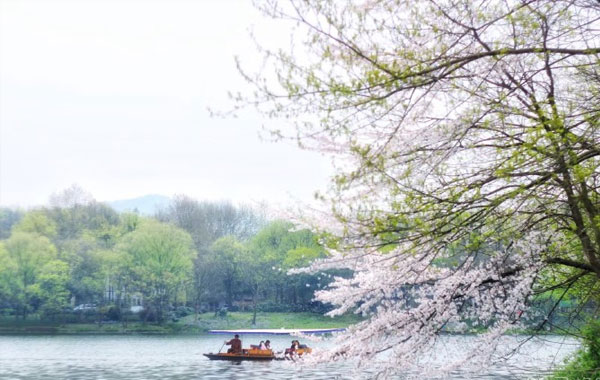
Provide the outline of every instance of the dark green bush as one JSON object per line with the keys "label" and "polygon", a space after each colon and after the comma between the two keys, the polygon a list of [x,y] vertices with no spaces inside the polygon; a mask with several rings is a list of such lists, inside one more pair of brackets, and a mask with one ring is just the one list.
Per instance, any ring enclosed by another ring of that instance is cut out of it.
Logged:
{"label": "dark green bush", "polygon": [[181,318],[192,314],[194,313],[194,309],[190,307],[184,306],[180,306],[176,308],[174,313],[177,318]]}
{"label": "dark green bush", "polygon": [[112,305],[107,309],[105,313],[106,319],[113,321],[120,321],[121,319],[122,314],[121,312],[121,308],[114,305]]}
{"label": "dark green bush", "polygon": [[145,322],[156,322],[158,318],[156,313],[154,309],[150,307],[145,307],[139,314],[141,320]]}
{"label": "dark green bush", "polygon": [[582,348],[575,354],[565,366],[554,373],[549,379],[567,379],[571,380],[580,379],[600,379],[600,321],[596,320],[588,323],[582,330],[583,342]]}
{"label": "dark green bush", "polygon": [[228,308],[224,307],[222,307],[217,311],[217,315],[222,318],[226,317],[227,316]]}

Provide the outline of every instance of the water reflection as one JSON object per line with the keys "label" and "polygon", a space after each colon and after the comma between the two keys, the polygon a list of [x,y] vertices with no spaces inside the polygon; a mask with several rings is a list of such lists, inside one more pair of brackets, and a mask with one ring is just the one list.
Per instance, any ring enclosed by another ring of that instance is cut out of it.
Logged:
{"label": "water reflection", "polygon": [[[226,336],[205,335],[164,337],[144,336],[0,336],[0,379],[154,379],[240,379],[244,378],[283,379],[294,377],[305,379],[370,379],[375,374],[368,370],[354,371],[352,363],[334,363],[309,368],[299,367],[289,362],[245,362],[239,363],[209,360],[200,354],[218,350]],[[484,374],[468,378],[489,379],[542,378],[553,364],[560,363],[565,356],[577,348],[577,342],[569,338],[551,336],[534,339],[523,346],[519,353],[508,362],[488,369]],[[443,337],[440,347],[455,353],[468,344],[472,337]],[[276,336],[269,338],[276,350],[289,346],[289,337]],[[249,336],[244,339],[245,347],[264,338]],[[456,371],[449,378],[462,379],[467,376],[464,372]],[[400,379],[423,378],[415,373],[399,377]],[[436,357],[447,358],[443,354],[436,353]]]}

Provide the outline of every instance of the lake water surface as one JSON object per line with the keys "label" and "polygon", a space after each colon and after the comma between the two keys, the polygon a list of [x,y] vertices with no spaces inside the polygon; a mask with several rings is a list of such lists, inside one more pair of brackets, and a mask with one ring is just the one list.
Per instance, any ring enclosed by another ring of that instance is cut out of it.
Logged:
{"label": "lake water surface", "polygon": [[[209,361],[201,353],[219,351],[226,336],[218,335],[201,335],[197,336],[0,336],[0,379],[227,379],[288,379],[292,378],[313,379],[370,379],[375,373],[369,369],[356,372],[352,363],[335,363],[304,368],[285,361],[235,363],[223,361]],[[578,343],[574,339],[558,336],[544,336],[535,338],[528,342],[506,362],[500,363],[475,376],[459,371],[444,377],[454,379],[542,379],[553,366],[561,363],[564,357],[577,349]],[[461,352],[474,338],[467,336],[445,336],[440,341],[440,348],[452,352]],[[292,338],[288,336],[243,336],[244,347],[264,339],[270,339],[274,348],[281,349],[288,346]],[[418,373],[396,377],[399,379],[424,379]],[[327,341],[310,344],[315,347],[327,345]],[[521,337],[510,337],[508,343],[515,342]]]}

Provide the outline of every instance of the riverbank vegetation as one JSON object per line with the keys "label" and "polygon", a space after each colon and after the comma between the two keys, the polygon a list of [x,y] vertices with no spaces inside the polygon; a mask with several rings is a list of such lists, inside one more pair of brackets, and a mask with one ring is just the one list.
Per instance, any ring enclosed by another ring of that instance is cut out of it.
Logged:
{"label": "riverbank vegetation", "polygon": [[256,323],[252,325],[255,316],[253,312],[229,312],[225,314],[221,313],[207,312],[208,313],[192,314],[162,324],[144,323],[138,319],[124,320],[120,322],[99,319],[95,321],[91,318],[85,321],[67,323],[54,320],[43,320],[32,318],[26,320],[10,318],[0,318],[0,334],[201,334],[213,329],[239,329],[258,328],[262,329],[333,328],[345,328],[363,319],[359,316],[353,314],[332,318],[316,313],[305,312],[291,313],[274,313],[259,312],[256,316]]}
{"label": "riverbank vegetation", "polygon": [[[291,325],[275,319],[278,315],[300,327],[337,327],[364,318],[342,316],[342,320],[318,317],[331,309],[330,305],[314,301],[315,292],[326,288],[336,275],[350,277],[351,270],[324,270],[317,273],[300,273],[289,275],[287,271],[306,266],[316,259],[325,257],[325,251],[317,242],[316,235],[307,230],[294,230],[291,223],[283,221],[267,221],[261,211],[242,206],[238,207],[225,203],[202,203],[184,196],[177,197],[171,206],[148,218],[134,213],[117,213],[106,205],[96,202],[81,189],[71,188],[58,195],[51,206],[27,211],[0,209],[1,240],[0,244],[0,311],[3,332],[49,331],[64,332],[143,332],[154,329],[163,333],[189,329],[199,331],[214,328],[278,328]],[[531,303],[539,312],[523,327],[512,331],[533,330],[543,321],[544,329],[536,329],[535,333],[570,331],[579,326],[589,308],[579,302],[573,288],[567,296],[556,291],[536,296]],[[490,325],[475,318],[462,320],[466,327],[465,332],[487,331]],[[453,260],[438,260],[438,268],[449,268],[469,252],[456,250]],[[457,324],[446,324],[444,332],[457,332]],[[408,291],[395,296],[409,301],[412,297]],[[483,252],[491,248],[482,243],[478,251]],[[547,320],[543,320],[551,309],[556,309]],[[246,318],[245,312],[252,312],[252,318]]]}
{"label": "riverbank vegetation", "polygon": [[291,223],[284,221],[267,221],[262,210],[226,203],[199,202],[184,196],[176,197],[172,204],[151,218],[132,213],[118,213],[106,205],[95,201],[80,188],[73,187],[55,196],[50,206],[26,211],[0,209],[0,316],[23,320],[34,319],[67,323],[114,321],[119,322],[169,323],[191,313],[214,312],[226,314],[233,311],[274,312],[323,312],[329,310],[322,303],[313,301],[314,292],[326,286],[339,271],[324,271],[318,274],[287,275],[288,270],[306,265],[312,260],[325,255],[314,234],[307,230],[293,230]]}
{"label": "riverbank vegetation", "polygon": [[594,320],[588,322],[581,332],[582,344],[582,348],[561,368],[551,375],[550,379],[596,379],[600,378],[600,321]]}

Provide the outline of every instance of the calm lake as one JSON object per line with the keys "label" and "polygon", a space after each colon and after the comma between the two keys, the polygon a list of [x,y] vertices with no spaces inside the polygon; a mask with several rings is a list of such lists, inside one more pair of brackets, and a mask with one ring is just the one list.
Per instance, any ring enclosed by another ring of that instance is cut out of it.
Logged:
{"label": "calm lake", "polygon": [[[219,351],[226,336],[218,335],[202,335],[198,336],[0,336],[0,379],[228,379],[287,379],[291,378],[314,379],[368,379],[373,377],[373,372],[366,370],[355,372],[353,363],[335,363],[308,368],[303,368],[286,361],[236,363],[220,361],[209,361],[201,353]],[[507,361],[487,369],[485,373],[473,377],[458,371],[445,378],[462,379],[539,379],[548,374],[553,365],[560,364],[565,356],[577,349],[579,343],[571,338],[559,336],[544,336],[532,339]],[[444,336],[440,340],[434,361],[446,357],[443,351],[452,355],[462,351],[474,339],[469,336]],[[245,347],[262,339],[270,339],[274,348],[278,350],[288,346],[292,338],[288,336],[249,336],[242,336]],[[398,379],[424,379],[414,372]],[[524,337],[507,337],[507,345]],[[327,341],[310,344],[315,347],[328,345]]]}

